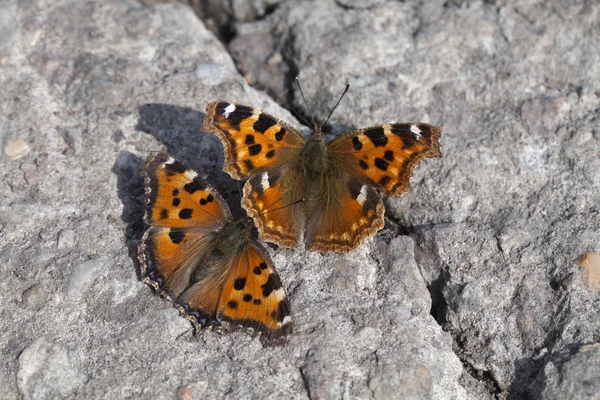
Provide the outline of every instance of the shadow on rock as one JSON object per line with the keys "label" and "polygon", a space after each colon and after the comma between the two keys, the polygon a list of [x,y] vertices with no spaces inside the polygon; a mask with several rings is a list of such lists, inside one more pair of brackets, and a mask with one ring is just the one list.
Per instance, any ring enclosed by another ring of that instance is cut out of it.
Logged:
{"label": "shadow on rock", "polygon": [[179,159],[194,169],[207,179],[227,201],[234,216],[244,216],[245,214],[240,205],[242,182],[235,181],[227,174],[222,171],[223,159],[223,148],[218,138],[214,135],[200,130],[205,117],[205,113],[189,108],[169,104],[151,103],[138,107],[139,117],[136,130],[151,134],[166,146],[166,151]]}
{"label": "shadow on rock", "polygon": [[117,177],[117,189],[118,195],[123,205],[122,220],[126,223],[125,240],[128,250],[129,256],[133,261],[139,279],[140,276],[139,263],[137,257],[137,245],[143,234],[145,229],[145,225],[143,221],[143,197],[144,191],[142,178],[139,174],[139,170],[142,163],[141,158],[127,151],[120,151],[111,170]]}

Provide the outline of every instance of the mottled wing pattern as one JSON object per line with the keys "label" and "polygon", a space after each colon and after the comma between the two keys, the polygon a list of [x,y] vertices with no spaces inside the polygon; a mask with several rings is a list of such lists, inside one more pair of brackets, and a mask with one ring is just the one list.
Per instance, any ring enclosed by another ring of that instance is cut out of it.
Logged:
{"label": "mottled wing pattern", "polygon": [[422,123],[395,123],[349,132],[337,137],[328,144],[331,154],[341,167],[348,171],[362,183],[367,183],[382,191],[389,196],[396,197],[410,189],[410,179],[413,169],[424,157],[442,157],[439,143],[440,131],[436,128],[430,125]]}
{"label": "mottled wing pattern", "polygon": [[143,280],[167,297],[176,298],[188,284],[194,260],[209,244],[207,236],[210,232],[217,231],[232,219],[230,210],[220,195],[195,172],[174,157],[162,152],[152,152],[144,162],[141,171],[145,186],[145,222],[151,226],[140,241],[138,255]]}
{"label": "mottled wing pattern", "polygon": [[223,323],[231,325],[230,329],[236,326],[241,326],[248,329],[261,332],[266,337],[280,336],[291,332],[293,323],[290,313],[290,306],[280,280],[266,251],[256,242],[250,241],[246,247],[232,262],[231,271],[222,290],[216,317]]}
{"label": "mottled wing pattern", "polygon": [[321,203],[321,209],[316,210],[306,224],[305,247],[311,251],[336,252],[347,252],[355,248],[367,237],[375,235],[384,225],[384,206],[379,194],[374,188],[361,183],[346,172],[342,172],[338,180],[339,184],[329,185],[323,188],[324,197]]}
{"label": "mottled wing pattern", "polygon": [[166,153],[157,151],[151,153],[144,162],[141,171],[145,186],[145,213],[144,220],[149,225],[177,228],[192,227],[201,227],[208,231],[218,229],[232,219],[230,211],[222,197],[195,172],[180,161]]}
{"label": "mottled wing pattern", "polygon": [[253,220],[257,227],[261,240],[278,243],[281,247],[296,248],[298,244],[298,231],[301,227],[302,222],[299,216],[299,206],[291,204],[301,199],[300,192],[301,183],[295,176],[294,172],[288,169],[278,172],[264,172],[250,178],[244,186],[242,202],[242,206]]}
{"label": "mottled wing pattern", "polygon": [[239,104],[222,101],[217,101],[207,105],[206,111],[207,113],[201,130],[211,132],[218,136],[225,148],[225,161],[223,169],[235,179],[247,179],[252,175],[266,171],[272,171],[296,156],[299,150],[306,142],[304,138],[297,130],[278,119],[259,110]]}

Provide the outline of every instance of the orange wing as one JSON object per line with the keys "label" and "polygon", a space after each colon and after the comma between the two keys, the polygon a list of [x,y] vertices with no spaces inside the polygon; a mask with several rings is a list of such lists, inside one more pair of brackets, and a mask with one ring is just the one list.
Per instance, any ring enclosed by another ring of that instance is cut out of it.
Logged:
{"label": "orange wing", "polygon": [[337,137],[328,144],[331,154],[341,167],[350,173],[361,182],[371,185],[392,197],[397,197],[410,189],[410,179],[414,167],[425,157],[442,157],[439,144],[440,130],[430,125],[422,123],[395,123],[349,132]]}
{"label": "orange wing", "polygon": [[217,101],[207,105],[206,111],[207,113],[201,130],[211,132],[218,136],[224,146],[225,158],[223,170],[236,179],[246,179],[255,174],[267,171],[271,171],[292,159],[306,142],[304,138],[297,130],[278,119],[259,110],[243,105],[222,101]]}
{"label": "orange wing", "polygon": [[280,280],[266,251],[256,242],[250,241],[244,250],[240,252],[238,256],[233,259],[229,274],[221,293],[217,313],[217,320],[232,327],[239,326],[261,333],[266,337],[271,338],[290,333],[292,329],[293,323],[290,313],[290,306]]}
{"label": "orange wing", "polygon": [[232,219],[230,211],[222,197],[195,172],[180,161],[164,152],[152,152],[145,161],[141,170],[145,185],[145,195],[144,200],[146,208],[144,220],[149,225],[177,228],[190,227],[199,227],[208,231],[218,229]]}
{"label": "orange wing", "polygon": [[275,172],[271,173],[265,172],[250,178],[244,186],[242,202],[242,206],[253,220],[257,227],[261,240],[265,241],[274,242],[283,247],[290,248],[296,248],[298,244],[299,229],[303,228],[303,224],[299,210],[299,205],[291,205],[295,202],[302,199],[300,188],[293,172],[285,168],[282,173]]}
{"label": "orange wing", "polygon": [[384,206],[379,194],[374,188],[361,183],[346,172],[340,171],[336,178],[341,184],[331,185],[322,188],[324,202],[321,203],[321,208],[310,217],[306,224],[305,247],[311,251],[338,252],[347,252],[357,247],[366,237],[373,236],[384,226]]}
{"label": "orange wing", "polygon": [[194,269],[193,263],[210,245],[209,237],[211,233],[219,230],[232,219],[230,210],[220,195],[195,172],[175,158],[163,152],[152,152],[145,161],[141,170],[145,185],[145,221],[150,227],[140,242],[138,255],[143,280],[167,297],[176,298],[189,283],[190,277]]}

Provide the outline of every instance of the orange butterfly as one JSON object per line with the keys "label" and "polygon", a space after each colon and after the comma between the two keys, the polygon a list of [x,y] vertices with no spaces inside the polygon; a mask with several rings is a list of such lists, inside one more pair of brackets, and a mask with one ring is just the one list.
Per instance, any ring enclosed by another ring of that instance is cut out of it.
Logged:
{"label": "orange butterfly", "polygon": [[221,196],[196,173],[174,157],[162,152],[152,152],[143,164],[141,172],[144,179],[146,212],[144,218],[149,227],[141,240],[138,253],[143,281],[154,288],[161,295],[173,301],[175,305],[198,328],[217,325],[227,331],[239,326],[261,333],[267,339],[279,337],[290,333],[293,325],[288,301],[280,280],[264,247],[249,236],[250,218],[233,221],[229,208]]}
{"label": "orange butterfly", "polygon": [[[342,134],[326,144],[320,127],[316,125],[308,141],[295,129],[279,119],[251,107],[224,101],[209,103],[206,109],[207,115],[201,129],[216,134],[224,145],[225,161],[223,169],[236,179],[249,179],[245,185],[242,206],[254,220],[262,240],[273,242],[285,247],[297,247],[300,237],[304,236],[305,247],[310,250],[346,252],[358,246],[363,239],[374,234],[384,226],[384,205],[377,190],[395,198],[410,189],[409,181],[414,167],[425,157],[441,157],[439,142],[441,133],[436,127],[423,123],[396,123],[372,127]],[[291,203],[300,199],[306,200],[302,203],[275,214],[267,212],[273,207]]]}

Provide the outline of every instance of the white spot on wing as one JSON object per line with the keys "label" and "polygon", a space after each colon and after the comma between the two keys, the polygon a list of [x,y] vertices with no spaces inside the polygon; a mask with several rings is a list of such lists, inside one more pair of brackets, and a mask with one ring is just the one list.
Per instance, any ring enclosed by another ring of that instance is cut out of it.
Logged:
{"label": "white spot on wing", "polygon": [[284,317],[282,324],[284,326],[292,322],[292,318],[288,315]]}
{"label": "white spot on wing", "polygon": [[236,108],[234,104],[229,104],[225,109],[223,114],[225,118],[228,118],[230,114],[234,111],[235,111]]}
{"label": "white spot on wing", "polygon": [[175,163],[175,159],[171,157],[167,157],[169,158],[163,163],[168,164],[173,164]]}
{"label": "white spot on wing", "polygon": [[417,125],[411,125],[410,127],[410,131],[414,134],[418,141],[421,137],[421,132],[422,132]]}
{"label": "white spot on wing", "polygon": [[197,177],[198,175],[195,171],[191,170],[186,170],[184,174],[185,174],[186,178],[190,180],[190,181]]}
{"label": "white spot on wing", "polygon": [[360,190],[360,192],[357,197],[356,200],[359,204],[362,207],[365,202],[367,198],[367,186],[365,185],[363,185]]}
{"label": "white spot on wing", "polygon": [[261,181],[261,185],[263,192],[270,188],[269,181],[269,177],[267,172],[266,172],[262,174]]}

